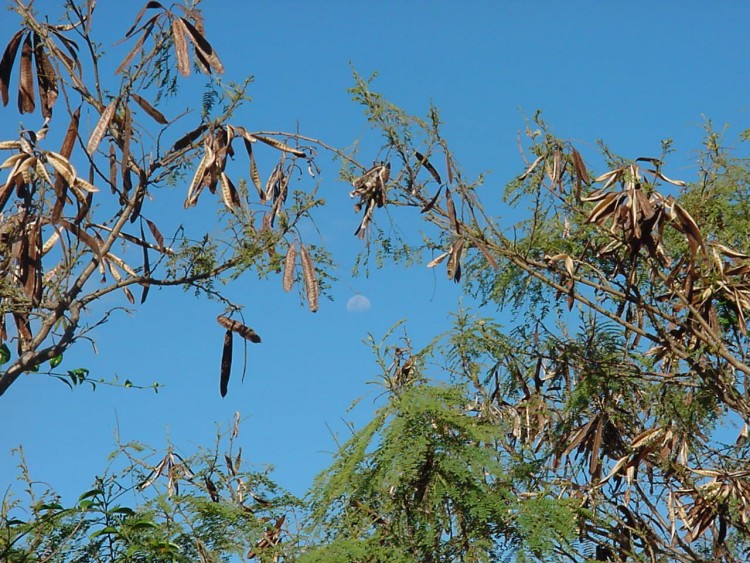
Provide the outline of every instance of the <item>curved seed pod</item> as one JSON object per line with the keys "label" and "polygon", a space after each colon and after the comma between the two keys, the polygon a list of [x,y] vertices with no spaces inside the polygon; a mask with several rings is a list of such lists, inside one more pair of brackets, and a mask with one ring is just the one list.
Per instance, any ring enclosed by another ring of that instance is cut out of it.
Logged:
{"label": "curved seed pod", "polygon": [[42,247],[41,255],[43,256],[49,252],[60,239],[60,234],[56,227],[54,231],[50,236],[44,243]]}
{"label": "curved seed pod", "polygon": [[76,184],[77,174],[75,169],[66,157],[52,151],[47,151],[46,153],[47,160],[70,188]]}
{"label": "curved seed pod", "polygon": [[21,148],[21,142],[16,140],[11,140],[13,141],[0,141],[0,149],[5,150],[16,150]]}
{"label": "curved seed pod", "polygon": [[265,193],[262,189],[260,176],[252,148],[252,141],[251,141],[243,135],[243,141],[249,158],[250,166],[250,175],[252,182],[255,187],[261,201],[264,202],[266,198]]}
{"label": "curved seed pod", "polygon": [[186,208],[192,207],[196,204],[201,191],[202,191],[204,177],[207,172],[209,156],[207,151],[199,163],[193,178],[189,187],[184,206]]}
{"label": "curved seed pod", "polygon": [[590,184],[590,178],[587,169],[579,152],[574,148],[572,148],[571,153],[572,158],[577,177],[585,184]]}
{"label": "curved seed pod", "polygon": [[208,126],[204,124],[199,126],[193,130],[187,133],[177,140],[172,147],[167,153],[177,152],[182,150],[188,147],[202,135],[208,127]]}
{"label": "curved seed pod", "polygon": [[461,269],[460,260],[464,244],[463,238],[458,238],[453,244],[450,253],[450,257],[447,266],[447,271],[448,277],[457,283],[460,281],[461,275]]}
{"label": "curved seed pod", "polygon": [[149,220],[144,218],[158,246],[158,249],[163,252],[165,251],[164,238],[160,231],[156,225],[156,224]]}
{"label": "curved seed pod", "polygon": [[219,74],[224,73],[224,67],[210,44],[200,32],[187,19],[179,18],[182,24],[184,29],[188,32],[187,36],[193,44],[196,56],[203,68],[202,70],[209,75],[209,69]]}
{"label": "curved seed pod", "polygon": [[25,153],[16,153],[7,158],[1,165],[0,163],[0,169],[15,167],[19,162],[29,157],[29,155]]}
{"label": "curved seed pod", "polygon": [[0,62],[0,96],[2,99],[3,106],[7,106],[9,100],[8,89],[10,79],[10,75],[21,41],[23,35],[26,30],[22,29],[14,34],[7,45]]}
{"label": "curved seed pod", "polygon": [[83,179],[79,177],[75,177],[75,184],[74,182],[75,187],[79,188],[89,193],[95,193],[99,191],[94,185]]}
{"label": "curved seed pod", "polygon": [[441,177],[437,171],[427,158],[419,152],[415,150],[415,155],[420,164],[425,167],[439,185],[442,183]]}
{"label": "curved seed pod", "polygon": [[284,152],[287,152],[301,158],[305,158],[306,154],[302,151],[298,149],[289,146],[273,138],[256,135],[253,135],[254,138],[266,144]]}
{"label": "curved seed pod", "polygon": [[448,216],[451,222],[453,228],[456,234],[459,234],[461,231],[461,226],[459,221],[457,217],[455,206],[450,191],[447,187],[445,193]]}
{"label": "curved seed pod", "polygon": [[217,322],[222,326],[228,330],[238,333],[241,337],[254,343],[261,343],[261,338],[254,330],[239,322],[220,314],[217,318]]}
{"label": "curved seed pod", "polygon": [[53,187],[54,185],[49,174],[44,165],[43,161],[39,159],[36,159],[35,168],[36,173],[39,178],[45,182],[50,186]]}
{"label": "curved seed pod", "polygon": [[229,177],[223,172],[220,175],[220,180],[222,200],[228,209],[232,212],[236,212],[237,208],[241,207],[241,201],[236,188]]}
{"label": "curved seed pod", "polygon": [[[136,54],[140,53],[143,44],[148,36],[150,35],[160,15],[160,14],[151,17],[141,29],[143,31],[131,50],[115,71],[115,74],[120,74],[132,61]],[[137,23],[126,34],[126,38],[130,37],[130,34],[134,31]]]}
{"label": "curved seed pod", "polygon": [[166,117],[158,110],[145,99],[139,95],[133,92],[129,95],[134,99],[143,110],[158,123],[163,125],[167,125],[168,121]]}
{"label": "curved seed pod", "polygon": [[58,96],[57,76],[53,66],[51,64],[38,35],[34,32],[34,56],[36,65],[37,83],[38,85],[42,116],[48,119],[52,117],[52,109]]}
{"label": "curved seed pod", "polygon": [[428,268],[432,268],[438,265],[444,261],[444,259],[448,257],[451,253],[449,252],[444,252],[429,262],[427,265]]}
{"label": "curved seed pod", "polygon": [[436,193],[428,203],[422,208],[421,213],[425,213],[432,209],[436,203],[442,191],[442,187],[441,185]]}

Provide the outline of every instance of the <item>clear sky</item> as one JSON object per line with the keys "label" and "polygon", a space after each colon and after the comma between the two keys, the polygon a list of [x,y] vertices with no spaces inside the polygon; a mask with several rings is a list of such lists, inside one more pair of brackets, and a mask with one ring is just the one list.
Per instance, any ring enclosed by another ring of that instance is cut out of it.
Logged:
{"label": "clear sky", "polygon": [[[423,114],[431,101],[441,109],[446,136],[467,176],[490,172],[482,197],[499,202],[503,185],[522,171],[516,140],[525,118],[540,108],[558,136],[573,140],[586,159],[596,160],[596,140],[604,138],[615,152],[631,158],[659,155],[661,139],[673,138],[676,151],[664,172],[672,177],[694,180],[704,118],[710,118],[719,129],[729,123],[729,141],[748,127],[750,80],[750,4],[734,1],[595,2],[399,1],[205,1],[206,33],[224,63],[227,81],[253,74],[252,101],[236,119],[250,130],[295,130],[343,147],[363,138],[363,150],[377,146],[359,109],[345,91],[352,83],[350,64],[362,74],[380,73],[373,87],[410,112]],[[340,280],[314,316],[301,305],[296,295],[283,293],[280,280],[260,281],[246,275],[225,289],[234,300],[247,304],[246,321],[263,337],[263,343],[248,349],[248,371],[243,385],[239,381],[242,346],[235,346],[235,370],[226,399],[219,396],[218,377],[223,331],[214,320],[221,307],[176,289],[151,292],[145,308],[132,315],[117,314],[95,334],[97,353],[84,342],[66,354],[63,368],[88,367],[94,377],[120,376],[145,385],[157,381],[166,386],[159,392],[84,387],[71,391],[63,384],[34,374],[22,377],[0,400],[0,486],[4,491],[18,473],[10,449],[22,443],[34,477],[50,483],[72,501],[106,465],[106,455],[114,449],[116,429],[122,441],[139,440],[159,449],[170,439],[184,455],[212,442],[218,425],[226,427],[238,410],[244,419],[240,439],[246,461],[275,465],[277,481],[295,493],[303,493],[316,473],[327,465],[336,446],[331,431],[346,438],[345,419],[361,423],[374,408],[380,389],[369,384],[378,370],[363,340],[369,332],[378,337],[401,318],[417,349],[449,326],[449,314],[460,304],[460,288],[448,281],[443,269],[376,269],[366,278],[348,277],[360,242],[352,234],[359,220],[348,197],[350,187],[338,181],[335,166],[323,158],[325,198],[331,203],[308,242],[328,244],[335,252]],[[94,17],[105,51],[113,51],[112,69],[130,44],[116,46],[142,3],[100,0]],[[18,118],[13,99],[0,120],[2,140],[16,137],[19,121],[32,128],[38,116]],[[158,218],[175,224],[213,215],[216,201],[207,200],[197,208]],[[159,108],[170,117],[201,103],[181,97]],[[16,15],[3,11],[0,39],[4,45],[15,30]],[[347,310],[347,301],[358,294],[368,299],[371,307],[355,312]],[[190,77],[184,92],[199,95],[204,77]],[[61,2],[37,0],[36,8],[56,14]],[[352,413],[345,410],[359,396],[364,399]],[[111,305],[128,304],[117,294]]]}

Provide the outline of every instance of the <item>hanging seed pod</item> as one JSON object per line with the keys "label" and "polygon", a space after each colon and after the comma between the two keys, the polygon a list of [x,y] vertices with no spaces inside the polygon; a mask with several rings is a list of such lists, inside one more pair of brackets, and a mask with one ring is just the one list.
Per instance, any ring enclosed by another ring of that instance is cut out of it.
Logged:
{"label": "hanging seed pod", "polygon": [[236,333],[243,338],[254,343],[261,343],[261,338],[254,330],[239,322],[222,315],[217,316],[217,322],[226,329]]}
{"label": "hanging seed pod", "polygon": [[305,284],[307,300],[310,311],[314,313],[318,310],[319,292],[319,288],[313,263],[305,246],[301,244],[301,260]]}
{"label": "hanging seed pod", "polygon": [[221,363],[220,380],[220,393],[222,397],[226,396],[228,388],[228,384],[231,372],[233,340],[233,334],[231,330],[227,329],[225,333],[224,340]]}
{"label": "hanging seed pod", "polygon": [[294,280],[294,271],[296,263],[296,244],[291,244],[288,249],[285,259],[282,279],[283,281],[283,289],[288,292],[292,289]]}

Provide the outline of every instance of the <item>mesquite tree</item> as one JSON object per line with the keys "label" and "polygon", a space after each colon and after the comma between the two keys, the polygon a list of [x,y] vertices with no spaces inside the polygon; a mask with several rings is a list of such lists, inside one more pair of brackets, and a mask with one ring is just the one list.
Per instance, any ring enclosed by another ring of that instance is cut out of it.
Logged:
{"label": "mesquite tree", "polygon": [[[392,344],[392,363],[382,362],[384,382],[392,397],[373,422],[345,444],[313,492],[313,518],[328,541],[327,550],[398,546],[406,559],[468,558],[472,560],[512,552],[544,558],[663,561],[744,560],[750,547],[750,470],[747,464],[750,371],[746,318],[749,308],[750,241],[747,234],[747,164],[724,149],[709,127],[698,180],[691,184],[665,175],[670,146],[665,141],[662,155],[626,160],[602,148],[603,169],[595,175],[572,143],[552,136],[539,116],[527,131],[528,144],[521,146],[527,166],[504,190],[512,225],[492,214],[490,191],[462,176],[441,132],[435,109],[423,120],[405,114],[374,93],[361,78],[352,92],[385,140],[384,151],[393,155],[385,205],[414,207],[434,228],[421,247],[395,254],[400,241],[384,240],[383,251],[397,259],[427,251],[435,257],[427,265],[445,267],[449,280],[463,280],[482,305],[479,316],[460,314],[453,329],[437,344],[409,359],[400,345]],[[445,398],[428,400],[434,390],[424,379],[446,379],[464,395],[449,408]],[[511,329],[505,329],[490,316],[497,310],[512,315]],[[484,491],[475,498],[494,498],[494,505],[471,500],[474,491]],[[457,471],[457,459],[468,464],[469,473]],[[470,475],[477,466],[485,468],[482,475]],[[480,439],[485,423],[493,429]]]}
{"label": "mesquite tree", "polygon": [[[152,286],[189,286],[223,302],[230,317],[220,315],[218,321],[226,330],[221,389],[224,394],[230,369],[232,335],[236,333],[256,343],[260,337],[232,316],[241,308],[224,298],[213,283],[220,275],[254,268],[263,274],[285,267],[284,284],[288,290],[294,281],[297,254],[311,311],[318,309],[319,284],[314,262],[326,258],[300,240],[298,225],[320,201],[315,194],[315,149],[296,135],[291,146],[282,135],[252,133],[232,119],[238,107],[247,100],[245,84],[223,86],[217,79],[203,97],[202,111],[167,117],[158,109],[156,101],[177,91],[179,78],[194,70],[213,76],[223,73],[222,63],[207,38],[200,10],[178,5],[170,9],[157,2],[146,3],[122,38],[133,46],[116,68],[109,67],[92,35],[95,2],[68,3],[67,23],[52,26],[21,1],[13,6],[21,18],[21,28],[11,36],[0,63],[0,95],[7,106],[15,76],[19,113],[31,113],[41,123],[36,130],[21,130],[19,138],[0,141],[6,175],[0,194],[2,214],[2,295],[0,318],[3,360],[10,361],[0,379],[0,396],[24,373],[50,361],[54,369],[64,351],[108,317],[110,310],[95,318],[84,315],[85,308],[118,290],[131,303],[144,303]],[[205,190],[216,196],[226,212],[217,220],[226,236],[211,236],[190,220],[190,210]],[[186,184],[183,225],[173,232],[161,232],[157,216],[171,211],[159,192],[178,182]],[[266,149],[279,157],[263,184],[255,154]],[[248,168],[233,178],[227,163],[237,150],[246,153]],[[293,190],[293,182],[308,176],[312,186],[306,192]],[[86,374],[78,370],[59,376],[76,385]],[[80,124],[85,113],[95,125],[86,131]],[[16,354],[4,343],[15,341]],[[102,85],[107,73],[115,79]],[[54,132],[65,132],[56,143]]]}

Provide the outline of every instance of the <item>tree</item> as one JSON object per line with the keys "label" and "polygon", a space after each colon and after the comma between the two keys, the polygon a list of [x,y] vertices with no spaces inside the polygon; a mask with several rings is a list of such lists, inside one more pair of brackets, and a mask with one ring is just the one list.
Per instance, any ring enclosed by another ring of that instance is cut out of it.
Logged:
{"label": "tree", "polygon": [[[117,91],[104,90],[98,79],[105,71],[99,49],[91,35],[94,3],[68,4],[68,23],[57,25],[43,23],[30,7],[19,2],[14,6],[24,22],[6,47],[0,70],[0,84],[4,104],[8,103],[11,72],[18,66],[18,112],[33,113],[38,108],[45,122],[38,131],[22,130],[19,139],[4,141],[0,147],[10,153],[1,165],[9,170],[0,201],[6,214],[3,230],[3,340],[16,340],[17,354],[12,357],[6,345],[3,357],[11,362],[0,379],[0,395],[23,373],[51,360],[54,368],[67,348],[109,317],[111,310],[94,320],[82,318],[83,310],[112,292],[123,291],[131,305],[137,301],[131,288],[140,287],[140,302],[144,303],[152,286],[184,286],[222,302],[230,314],[238,313],[241,307],[228,301],[214,285],[221,274],[256,269],[262,275],[279,270],[287,254],[285,284],[293,282],[295,248],[299,248],[311,311],[317,310],[318,286],[313,260],[326,258],[296,239],[297,227],[320,202],[314,190],[290,192],[290,182],[298,170],[316,170],[311,147],[293,147],[270,135],[254,134],[230,122],[237,107],[246,100],[246,84],[212,83],[204,95],[200,121],[185,128],[181,122],[197,116],[178,116],[170,121],[145,96],[158,100],[176,92],[178,75],[191,73],[191,62],[199,72],[221,75],[224,67],[205,36],[201,11],[183,6],[172,12],[157,2],[147,2],[124,37],[134,45],[114,73],[122,77]],[[219,237],[184,226],[165,236],[150,216],[157,213],[158,194],[190,174],[184,208],[194,207],[204,189],[220,196],[226,211],[218,221],[228,235]],[[226,164],[238,144],[244,145],[250,165],[250,175],[260,206],[250,205],[247,182],[233,183]],[[280,156],[269,181],[262,187],[255,159],[255,144],[266,146]],[[49,148],[62,94],[70,122],[59,151]],[[218,322],[227,329],[227,349],[235,332],[256,343],[260,337],[237,321],[221,315]],[[79,130],[81,111],[92,111],[98,120],[89,134]],[[69,372],[59,377],[76,385],[87,374]],[[72,160],[77,147],[82,162],[76,169]],[[82,46],[89,60],[79,54]]]}
{"label": "tree", "polygon": [[[384,142],[371,167],[322,142],[294,133],[251,132],[231,121],[234,109],[246,99],[242,86],[208,90],[200,123],[186,132],[161,131],[151,151],[143,149],[149,138],[132,118],[139,111],[165,127],[170,123],[144,95],[167,96],[192,65],[206,73],[221,73],[222,65],[209,43],[198,10],[147,3],[126,35],[134,47],[117,70],[125,76],[117,94],[86,86],[86,76],[99,76],[101,60],[91,35],[92,3],[70,6],[70,24],[48,25],[18,2],[25,27],[13,36],[0,65],[0,85],[5,103],[16,51],[20,51],[19,111],[35,111],[37,90],[45,127],[0,145],[12,153],[3,166],[11,170],[0,197],[12,210],[3,225],[3,316],[13,320],[4,339],[17,341],[17,352],[0,381],[0,394],[24,371],[56,358],[99,323],[81,324],[83,307],[110,293],[142,286],[141,302],[153,285],[186,285],[221,301],[228,310],[217,319],[226,330],[221,390],[227,392],[233,333],[257,342],[253,329],[233,318],[241,309],[222,296],[215,283],[223,273],[254,269],[261,274],[280,272],[286,289],[299,277],[311,309],[315,311],[328,258],[324,250],[300,240],[298,225],[323,204],[313,189],[294,192],[288,204],[289,182],[303,169],[317,175],[316,149],[332,152],[343,161],[342,177],[352,185],[361,219],[355,234],[370,243],[364,251],[399,264],[428,254],[483,305],[481,315],[460,310],[451,329],[421,351],[390,335],[372,343],[381,371],[385,399],[371,422],[346,441],[303,503],[277,490],[264,474],[242,472],[230,438],[226,459],[215,451],[185,460],[169,449],[156,464],[142,464],[137,445],[122,446],[126,462],[67,510],[52,499],[31,499],[32,519],[14,519],[12,504],[3,504],[3,557],[21,560],[213,560],[233,554],[249,558],[312,561],[488,561],[502,558],[619,561],[743,561],[749,556],[750,486],[748,467],[747,324],[750,245],[747,233],[748,162],[732,157],[709,126],[696,183],[668,177],[669,142],[658,157],[625,159],[602,147],[603,172],[595,175],[571,142],[555,137],[537,114],[522,146],[526,161],[506,189],[506,202],[520,219],[513,226],[498,220],[481,183],[464,176],[444,136],[436,107],[424,119],[407,114],[373,91],[371,80],[356,75],[352,95]],[[220,194],[226,210],[219,220],[229,234],[219,239],[182,230],[165,239],[153,220],[159,187],[188,177],[185,207],[193,206],[204,189]],[[45,148],[56,122],[50,119],[58,92],[65,98],[71,122],[59,152]],[[423,217],[421,247],[376,228],[386,207],[405,230]],[[249,182],[231,180],[226,158],[241,141],[250,162]],[[264,188],[254,162],[258,142],[280,158]],[[83,139],[78,128],[79,102],[100,116],[92,133]],[[118,504],[121,491],[149,491],[164,486],[135,509]],[[77,142],[90,175],[81,179],[71,161]],[[491,317],[497,310],[514,314],[508,329]],[[716,431],[734,423],[742,427],[736,440]],[[91,277],[100,269],[113,279],[96,287]],[[71,33],[91,57],[81,62]],[[50,537],[67,551],[49,551]],[[135,236],[124,229],[138,223]],[[86,375],[66,374],[74,382]]]}

